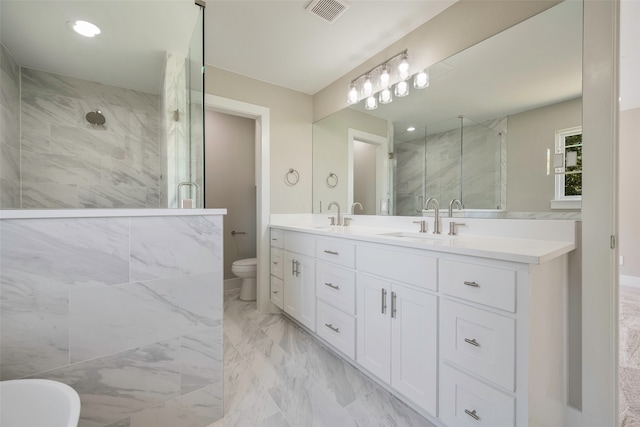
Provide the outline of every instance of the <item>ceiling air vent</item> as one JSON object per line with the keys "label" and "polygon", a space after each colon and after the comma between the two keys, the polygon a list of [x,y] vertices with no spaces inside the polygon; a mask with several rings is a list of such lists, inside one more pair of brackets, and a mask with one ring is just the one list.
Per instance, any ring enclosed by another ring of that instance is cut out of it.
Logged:
{"label": "ceiling air vent", "polygon": [[330,23],[333,23],[337,18],[343,14],[350,5],[348,1],[342,0],[312,0],[308,6],[304,9]]}

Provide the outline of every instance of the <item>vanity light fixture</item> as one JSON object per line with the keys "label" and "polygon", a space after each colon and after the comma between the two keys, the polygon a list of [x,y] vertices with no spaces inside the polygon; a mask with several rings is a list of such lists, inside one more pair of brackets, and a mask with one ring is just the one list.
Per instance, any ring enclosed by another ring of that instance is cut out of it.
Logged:
{"label": "vanity light fixture", "polygon": [[[348,88],[347,101],[349,105],[353,105],[365,99],[365,109],[372,110],[378,108],[378,102],[381,104],[390,104],[393,100],[393,94],[397,97],[403,97],[409,95],[410,73],[410,68],[408,51],[404,50],[372,68],[351,81]],[[413,75],[413,87],[416,89],[422,89],[429,86],[429,76],[427,68]]]}
{"label": "vanity light fixture", "polygon": [[429,75],[427,70],[422,70],[414,75],[413,86],[417,89],[421,89],[425,88],[429,86]]}
{"label": "vanity light fixture", "polygon": [[96,36],[100,34],[101,32],[100,28],[90,22],[81,20],[75,21],[68,21],[67,25],[77,33],[85,37],[91,38]]}

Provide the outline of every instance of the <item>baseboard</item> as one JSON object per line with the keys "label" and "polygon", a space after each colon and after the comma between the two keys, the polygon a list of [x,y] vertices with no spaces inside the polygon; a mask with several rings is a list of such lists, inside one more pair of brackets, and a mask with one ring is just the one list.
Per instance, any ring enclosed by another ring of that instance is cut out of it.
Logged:
{"label": "baseboard", "polygon": [[241,288],[242,280],[241,278],[234,278],[230,279],[225,279],[223,285],[224,292],[239,289]]}
{"label": "baseboard", "polygon": [[620,275],[619,278],[619,285],[622,286],[637,288],[640,288],[640,277],[636,276]]}

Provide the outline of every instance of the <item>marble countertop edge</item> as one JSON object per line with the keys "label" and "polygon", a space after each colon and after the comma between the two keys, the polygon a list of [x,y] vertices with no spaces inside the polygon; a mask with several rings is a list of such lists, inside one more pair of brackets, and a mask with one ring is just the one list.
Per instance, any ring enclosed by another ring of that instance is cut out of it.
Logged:
{"label": "marble countertop edge", "polygon": [[227,215],[227,209],[179,209],[174,209],[32,209],[8,209],[0,210],[0,220],[21,219],[73,218],[88,218],[111,217],[148,217],[171,216],[196,216]]}

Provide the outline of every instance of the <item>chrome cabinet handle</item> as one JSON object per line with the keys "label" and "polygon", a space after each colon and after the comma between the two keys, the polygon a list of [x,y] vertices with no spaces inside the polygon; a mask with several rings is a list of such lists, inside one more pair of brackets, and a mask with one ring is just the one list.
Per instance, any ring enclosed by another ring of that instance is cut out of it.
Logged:
{"label": "chrome cabinet handle", "polygon": [[324,254],[325,253],[333,255],[339,255],[339,253],[335,251],[328,250],[324,250]]}
{"label": "chrome cabinet handle", "polygon": [[276,261],[272,261],[273,264],[276,265],[279,263]]}
{"label": "chrome cabinet handle", "polygon": [[296,261],[294,260],[291,261],[292,265],[292,275],[295,275],[296,273],[295,265]]}
{"label": "chrome cabinet handle", "polygon": [[477,339],[471,339],[465,338],[464,341],[474,346],[478,347],[481,345],[475,340]]}
{"label": "chrome cabinet handle", "polygon": [[465,413],[471,417],[476,420],[480,420],[480,417],[477,415],[476,410],[470,411],[466,409],[465,408]]}
{"label": "chrome cabinet handle", "polygon": [[299,261],[295,261],[296,265],[296,267],[295,274],[297,278],[300,274],[300,263]]}
{"label": "chrome cabinet handle", "polygon": [[392,318],[396,318],[397,307],[396,306],[397,294],[394,292],[392,292],[391,295],[391,316]]}
{"label": "chrome cabinet handle", "polygon": [[278,239],[277,238],[273,238],[270,240],[274,241],[278,241]]}
{"label": "chrome cabinet handle", "polygon": [[477,282],[473,281],[464,281],[463,283],[468,286],[475,287],[480,287],[480,286]]}
{"label": "chrome cabinet handle", "polygon": [[272,291],[272,293],[277,294],[278,293],[277,289],[276,291]]}
{"label": "chrome cabinet handle", "polygon": [[385,315],[387,306],[386,301],[387,292],[386,289],[383,288],[381,293],[382,297],[382,304],[381,311],[383,315],[384,313]]}
{"label": "chrome cabinet handle", "polygon": [[334,327],[332,324],[325,324],[326,327],[337,333],[341,333],[340,332],[339,328]]}
{"label": "chrome cabinet handle", "polygon": [[334,285],[331,283],[324,283],[324,285],[336,290],[338,290],[341,288],[339,287],[340,286]]}

